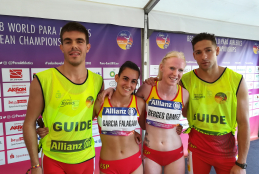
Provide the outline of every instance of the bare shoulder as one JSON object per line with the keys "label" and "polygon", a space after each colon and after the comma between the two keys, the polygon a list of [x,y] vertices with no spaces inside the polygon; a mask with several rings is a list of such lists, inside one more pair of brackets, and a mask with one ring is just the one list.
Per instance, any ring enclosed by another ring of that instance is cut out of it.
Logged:
{"label": "bare shoulder", "polygon": [[243,77],[242,80],[241,80],[239,88],[237,92],[237,100],[248,100],[248,90],[245,79]]}
{"label": "bare shoulder", "polygon": [[33,79],[30,85],[30,96],[36,95],[37,96],[42,96],[42,90],[40,84],[40,83],[37,78],[33,78]]}
{"label": "bare shoulder", "polygon": [[143,98],[146,100],[149,94],[152,87],[152,86],[145,83],[146,84],[142,84],[138,90],[136,94],[136,96]]}
{"label": "bare shoulder", "polygon": [[140,97],[136,96],[138,106],[140,103],[140,105],[144,105],[145,103],[144,99]]}
{"label": "bare shoulder", "polygon": [[44,108],[44,102],[42,90],[39,82],[37,78],[34,78],[30,85],[30,92],[29,99],[27,107],[27,111],[25,120],[32,119],[30,120],[36,121],[36,120],[43,110]]}

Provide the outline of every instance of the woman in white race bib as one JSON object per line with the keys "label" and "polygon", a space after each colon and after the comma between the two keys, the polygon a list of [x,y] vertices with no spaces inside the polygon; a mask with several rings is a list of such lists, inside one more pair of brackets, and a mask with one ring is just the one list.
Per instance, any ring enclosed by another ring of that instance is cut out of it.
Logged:
{"label": "woman in white race bib", "polygon": [[144,84],[140,87],[136,95],[143,98],[146,102],[146,109],[147,113],[146,120],[146,130],[143,148],[144,162],[144,174],[155,174],[162,173],[162,166],[164,166],[164,174],[185,174],[185,163],[182,143],[180,137],[175,130],[179,122],[182,112],[186,112],[185,105],[188,101],[189,95],[188,91],[183,88],[178,84],[183,74],[186,63],[183,53],[174,51],[167,53],[162,60],[159,66],[158,80],[155,86]]}
{"label": "woman in white race bib", "polygon": [[[144,117],[145,108],[145,104],[144,100],[132,94],[136,88],[140,74],[138,66],[134,63],[130,61],[126,61],[121,67],[118,74],[116,74],[115,79],[117,83],[116,91],[112,95],[110,100],[107,96],[104,100],[102,106],[98,100],[95,103],[94,112],[94,116],[97,115],[98,121],[99,131],[102,143],[99,166],[100,168],[100,174],[143,174],[143,169],[141,156],[141,152],[138,145],[134,139],[135,129],[140,127],[138,123],[139,118]],[[146,126],[144,122],[142,122],[142,126]]]}

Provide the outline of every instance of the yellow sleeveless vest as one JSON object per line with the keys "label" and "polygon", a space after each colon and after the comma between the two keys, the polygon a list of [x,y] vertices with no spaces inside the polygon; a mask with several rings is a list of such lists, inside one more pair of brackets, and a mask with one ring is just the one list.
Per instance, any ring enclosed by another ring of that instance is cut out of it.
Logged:
{"label": "yellow sleeveless vest", "polygon": [[140,115],[137,106],[137,99],[135,95],[132,95],[131,101],[128,107],[112,107],[108,98],[107,96],[105,99],[103,105],[100,110],[98,114],[98,120],[99,130],[100,134],[111,135],[119,135],[124,136],[131,135],[138,126],[139,128],[138,121]]}
{"label": "yellow sleeveless vest", "polygon": [[49,128],[49,134],[44,137],[41,141],[44,154],[49,157],[60,162],[71,164],[75,164],[83,162],[94,157],[95,156],[94,143],[92,136],[92,121],[93,105],[100,90],[102,85],[102,77],[88,70],[88,74],[85,82],[81,84],[75,84],[68,79],[55,68],[51,68],[47,70],[36,74],[41,86],[43,94],[45,106],[42,115],[45,126]]}
{"label": "yellow sleeveless vest", "polygon": [[183,75],[181,80],[184,86],[189,92],[189,107],[187,113],[187,118],[190,126],[185,133],[189,133],[191,128],[195,128],[199,132],[210,135],[223,135],[232,132],[233,136],[235,133],[237,124],[236,120],[237,102],[237,94],[240,83],[242,79],[242,75],[237,73],[230,69],[226,68],[220,77],[214,82],[210,83],[202,80],[196,75],[194,71],[189,72]]}
{"label": "yellow sleeveless vest", "polygon": [[174,99],[170,101],[161,99],[158,94],[157,89],[158,83],[160,82],[157,82],[156,86],[153,86],[151,90],[150,94],[146,101],[146,108],[147,116],[146,120],[147,124],[157,127],[165,129],[170,129],[174,128],[177,124],[180,124],[180,120],[179,120],[182,114],[183,103],[182,92],[182,87],[178,84],[177,87],[178,91]]}

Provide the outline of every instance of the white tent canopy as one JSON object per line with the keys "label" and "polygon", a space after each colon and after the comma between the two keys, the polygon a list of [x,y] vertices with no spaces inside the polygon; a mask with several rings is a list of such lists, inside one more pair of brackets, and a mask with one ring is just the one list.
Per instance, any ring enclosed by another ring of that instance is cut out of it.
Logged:
{"label": "white tent canopy", "polygon": [[[176,32],[196,33],[203,32],[208,32],[216,34],[218,36],[238,38],[253,40],[259,40],[259,22],[257,22],[257,18],[259,15],[259,0],[213,0],[209,1],[205,0],[188,0],[184,1],[178,0],[160,0],[148,15],[149,29]],[[42,18],[53,19],[78,21],[94,23],[102,23],[141,28],[144,28],[144,11],[143,9],[150,0],[83,0],[81,1],[75,0],[0,0],[1,4],[0,9],[0,14],[5,15],[22,16]]]}

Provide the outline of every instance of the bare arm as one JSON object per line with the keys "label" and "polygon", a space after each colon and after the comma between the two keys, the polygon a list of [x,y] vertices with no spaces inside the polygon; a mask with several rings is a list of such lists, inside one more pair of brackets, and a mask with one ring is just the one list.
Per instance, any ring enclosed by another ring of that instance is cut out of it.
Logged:
{"label": "bare arm", "polygon": [[244,163],[246,162],[247,154],[249,149],[250,143],[250,135],[249,116],[249,106],[248,91],[247,86],[244,79],[242,79],[242,81],[240,85],[239,90],[237,94],[237,116],[238,132],[237,136],[238,142],[238,160],[236,160],[240,163]]}
{"label": "bare arm", "polygon": [[150,93],[152,86],[145,83],[146,84],[142,84],[138,90],[136,94],[136,96],[137,96],[144,99],[144,100],[148,100],[147,99]]}
{"label": "bare arm", "polygon": [[[245,80],[243,79],[242,79],[237,95],[237,116],[238,132],[237,136],[238,144],[238,157],[237,162],[242,164],[247,162],[246,161],[246,160],[250,144],[250,135],[249,116],[249,106],[248,91]],[[245,170],[236,165],[234,165],[231,171],[231,174],[233,173],[234,174],[239,173],[238,170],[242,170],[239,172],[244,173],[245,173]]]}
{"label": "bare arm", "polygon": [[[38,147],[36,129],[36,121],[39,116],[41,113],[44,107],[44,102],[40,85],[37,79],[38,78],[34,78],[30,86],[30,94],[28,104],[27,111],[23,127],[23,134],[25,143],[28,150],[32,166],[39,164],[38,153]],[[39,170],[40,168],[36,169],[31,170],[35,172]]]}
{"label": "bare arm", "polygon": [[102,104],[103,104],[105,98],[107,95],[110,100],[113,93],[114,93],[114,89],[110,87],[111,88],[107,88],[106,90],[99,91],[101,92],[97,95],[99,96],[97,97],[101,105]]}
{"label": "bare arm", "polygon": [[142,98],[138,97],[137,98],[137,106],[140,113],[138,114],[140,114],[139,119],[138,121],[141,128],[141,129],[145,130],[146,129],[145,122],[145,113],[146,107],[145,102]]}
{"label": "bare arm", "polygon": [[96,100],[94,104],[93,114],[92,119],[94,119],[97,115],[99,112],[101,108],[101,105],[99,100]]}
{"label": "bare arm", "polygon": [[187,113],[189,101],[189,93],[186,89],[182,88],[183,95],[183,99],[184,107],[182,110],[182,113],[183,117],[187,117]]}

